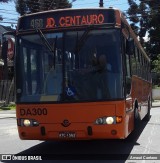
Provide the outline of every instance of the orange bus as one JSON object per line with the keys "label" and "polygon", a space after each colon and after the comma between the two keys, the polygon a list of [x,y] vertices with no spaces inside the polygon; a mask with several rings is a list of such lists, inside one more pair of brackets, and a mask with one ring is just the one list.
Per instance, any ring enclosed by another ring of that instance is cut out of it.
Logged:
{"label": "orange bus", "polygon": [[20,17],[16,32],[15,68],[16,86],[16,110],[18,131],[21,139],[38,140],[77,140],[100,139],[124,139],[133,131],[143,118],[149,121],[151,104],[151,89],[150,66],[150,60],[137,39],[122,13],[118,9],[108,8],[93,8],[89,9],[64,9],[41,12],[27,15]]}

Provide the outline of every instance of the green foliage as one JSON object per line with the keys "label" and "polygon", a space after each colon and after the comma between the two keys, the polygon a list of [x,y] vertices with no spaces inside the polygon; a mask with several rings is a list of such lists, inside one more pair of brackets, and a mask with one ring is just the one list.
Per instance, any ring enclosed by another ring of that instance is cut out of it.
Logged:
{"label": "green foliage", "polygon": [[25,13],[26,8],[25,1],[26,0],[17,0],[15,1],[16,7],[17,12],[21,15],[24,15]]}
{"label": "green foliage", "polygon": [[144,40],[143,37],[145,36],[147,29],[147,25],[149,24],[145,23],[148,21],[146,15],[147,10],[148,12],[148,8],[146,3],[143,2],[145,1],[140,1],[140,3],[136,3],[138,2],[135,0],[128,0],[128,2],[130,6],[127,12],[127,13],[129,16],[130,21],[132,22],[131,26],[134,31],[140,38],[140,42],[143,44],[144,44]]}
{"label": "green foliage", "polygon": [[155,89],[160,89],[160,87],[157,85],[152,85],[152,88]]}
{"label": "green foliage", "polygon": [[16,105],[14,104],[10,104],[8,105],[4,105],[0,106],[0,110],[15,110],[16,109]]}
{"label": "green foliage", "polygon": [[41,11],[53,10],[57,9],[70,8],[72,7],[71,2],[70,4],[68,0],[17,0],[15,1],[16,5],[16,9],[19,14],[20,12],[20,15],[22,15],[26,13],[33,13]]}
{"label": "green foliage", "polygon": [[[127,12],[127,13],[130,18],[131,23],[132,22],[131,26],[136,33],[139,38],[142,45],[146,50],[147,53],[151,59],[151,60],[153,64],[151,68],[152,69],[154,69],[154,71],[159,71],[159,69],[160,68],[156,67],[157,61],[157,55],[160,54],[160,0],[138,0],[140,1],[132,0],[128,0],[128,3],[130,6]],[[147,32],[147,34],[149,39],[148,40],[144,40],[144,37]],[[156,60],[155,62],[153,61]]]}
{"label": "green foliage", "polygon": [[158,73],[160,73],[160,54],[158,54],[157,57],[157,59],[152,62],[152,63],[154,67],[152,71]]}

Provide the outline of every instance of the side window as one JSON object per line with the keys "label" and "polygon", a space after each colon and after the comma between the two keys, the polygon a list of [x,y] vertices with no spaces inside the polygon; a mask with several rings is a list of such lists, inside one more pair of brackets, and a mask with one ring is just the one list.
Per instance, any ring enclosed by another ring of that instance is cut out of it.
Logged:
{"label": "side window", "polygon": [[144,74],[145,79],[146,81],[148,77],[147,70],[147,62],[145,58],[144,61],[144,72],[145,76]]}
{"label": "side window", "polygon": [[[131,65],[130,62],[131,64],[130,59],[130,54],[129,56],[126,52],[125,54],[125,62],[126,76],[126,95],[129,95],[130,94],[131,86]],[[126,47],[127,49],[126,44],[126,40],[124,37],[125,42],[124,40],[125,44],[125,53],[126,51]]]}
{"label": "side window", "polygon": [[138,77],[140,68],[139,62],[138,51],[137,47],[136,46],[135,49],[135,56],[136,60],[137,72],[136,74]]}
{"label": "side window", "polygon": [[150,64],[148,60],[146,58],[145,60],[145,68],[144,66],[145,70],[145,78],[148,82],[150,79],[149,80],[150,77]]}
{"label": "side window", "polygon": [[37,74],[38,69],[36,68],[38,68],[37,63],[37,54],[36,50],[32,49],[30,49],[30,50],[25,47],[23,48],[24,58],[24,67],[25,75],[24,73],[26,81],[25,83],[26,93],[26,94],[31,95],[36,93],[37,84],[39,84],[38,81],[40,81],[36,78],[38,78]]}
{"label": "side window", "polygon": [[131,73],[130,60],[130,56],[126,54],[126,75],[127,77],[131,77]]}
{"label": "side window", "polygon": [[140,51],[141,64],[141,77],[144,78],[145,77],[144,66],[144,58],[141,52]]}
{"label": "side window", "polygon": [[138,59],[138,63],[137,61],[138,65],[137,68],[138,66],[138,75],[140,78],[142,74],[141,63],[141,57],[139,49],[137,49]]}
{"label": "side window", "polygon": [[147,64],[147,69],[148,67],[147,71],[148,69],[148,81],[151,81],[152,77],[151,76],[150,63],[149,61]]}
{"label": "side window", "polygon": [[134,48],[134,53],[135,54],[131,55],[131,67],[132,75],[136,75],[137,73],[137,68],[136,55],[136,48]]}

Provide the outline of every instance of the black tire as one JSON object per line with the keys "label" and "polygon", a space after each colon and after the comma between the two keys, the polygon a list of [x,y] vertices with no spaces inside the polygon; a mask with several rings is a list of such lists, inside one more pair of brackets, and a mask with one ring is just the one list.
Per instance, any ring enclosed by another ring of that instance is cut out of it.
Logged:
{"label": "black tire", "polygon": [[134,114],[134,130],[138,128],[140,125],[140,118],[138,110],[138,107],[135,107]]}
{"label": "black tire", "polygon": [[136,141],[137,137],[138,133],[139,134],[138,130],[139,132],[140,122],[140,118],[138,110],[138,105],[136,105],[134,111],[134,129],[127,138],[126,140],[127,142],[131,142]]}
{"label": "black tire", "polygon": [[149,98],[148,103],[148,111],[145,117],[144,116],[144,121],[147,121],[147,123],[150,119],[150,114],[151,104],[151,100]]}

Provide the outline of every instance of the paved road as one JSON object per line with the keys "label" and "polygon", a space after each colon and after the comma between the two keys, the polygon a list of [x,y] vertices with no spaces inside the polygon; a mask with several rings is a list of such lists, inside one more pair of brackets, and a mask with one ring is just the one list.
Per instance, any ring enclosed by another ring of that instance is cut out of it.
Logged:
{"label": "paved road", "polygon": [[[54,162],[95,162],[120,162],[131,163],[135,162],[146,163],[156,163],[160,162],[160,160],[138,160],[138,158],[135,160],[127,160],[130,154],[137,154],[144,155],[149,154],[159,154],[158,156],[160,159],[160,107],[155,107],[151,109],[151,118],[149,122],[142,122],[142,124],[137,132],[126,140],[118,140],[84,141],[60,142],[50,141],[42,142],[44,141],[31,141],[29,140],[23,141],[19,139],[16,126],[16,118],[1,118],[0,121],[1,126],[0,129],[0,154],[23,154],[21,155],[32,154],[36,155],[43,154],[50,154],[46,156],[56,156],[60,154],[60,161],[55,160]],[[95,160],[98,158],[102,158],[106,159],[106,156],[114,156],[108,154],[114,154],[115,158],[121,156],[125,159],[124,160],[118,161]],[[78,155],[76,158],[76,161],[67,160],[63,160],[65,156],[73,156]],[[89,160],[79,160],[86,155],[85,159]],[[88,161],[93,159],[95,161]],[[7,162],[6,160],[2,162]],[[132,156],[138,156],[134,155]],[[155,155],[150,155],[153,156]]]}
{"label": "paved road", "polygon": [[11,118],[15,118],[16,116],[15,110],[1,110],[0,113],[0,119]]}

